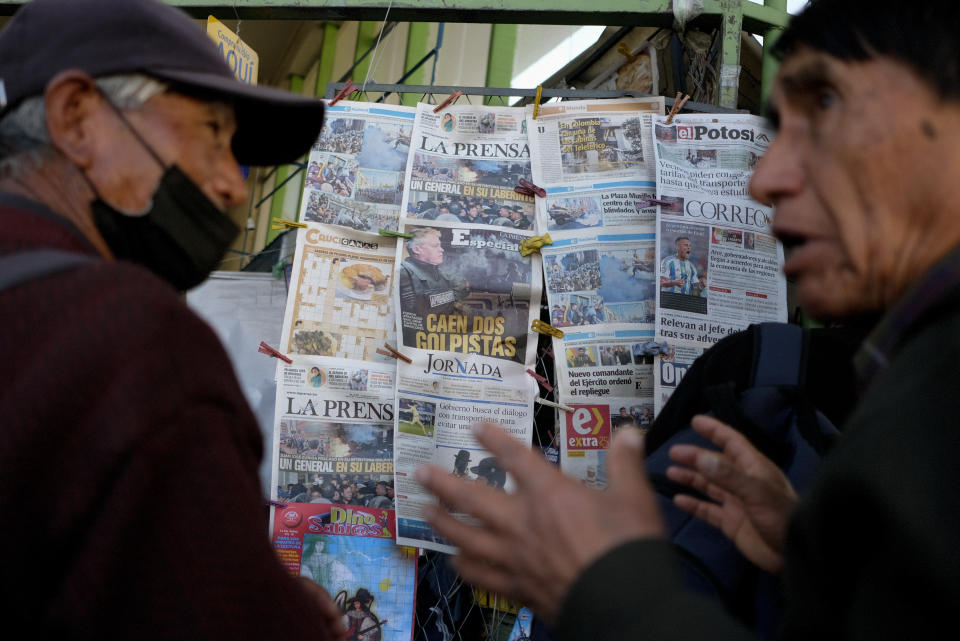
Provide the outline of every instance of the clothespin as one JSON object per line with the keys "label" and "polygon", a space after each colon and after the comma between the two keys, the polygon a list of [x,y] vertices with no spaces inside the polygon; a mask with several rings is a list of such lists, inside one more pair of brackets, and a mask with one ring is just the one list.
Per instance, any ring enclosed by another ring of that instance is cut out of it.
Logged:
{"label": "clothespin", "polygon": [[437,113],[441,110],[457,100],[462,94],[462,91],[456,90],[447,97],[444,101],[439,104],[433,109],[433,113]]}
{"label": "clothespin", "polygon": [[271,506],[282,509],[286,508],[287,504],[277,501],[267,499],[264,503],[268,506]]}
{"label": "clothespin", "polygon": [[533,120],[536,120],[538,116],[542,94],[542,89],[543,89],[542,85],[538,85],[536,93],[532,117]]}
{"label": "clothespin", "polygon": [[667,117],[666,124],[671,124],[674,117],[683,107],[690,97],[688,94],[681,99],[682,92],[677,92],[673,105]]}
{"label": "clothespin", "polygon": [[549,391],[554,391],[554,389],[545,377],[539,374],[528,368],[526,371],[529,375],[535,379],[544,387]]}
{"label": "clothespin", "polygon": [[265,342],[261,341],[257,352],[265,354],[280,359],[290,364],[294,363],[291,359],[284,354],[266,344]]}
{"label": "clothespin", "polygon": [[294,228],[305,228],[308,226],[304,223],[291,221],[279,218],[273,218],[271,221],[271,228],[274,230],[278,230]]}
{"label": "clothespin", "polygon": [[387,351],[382,350],[378,348],[376,352],[382,355],[388,356],[393,358],[402,360],[411,365],[412,360],[392,347],[389,343],[385,343],[384,345]]}
{"label": "clothespin", "polygon": [[521,242],[519,252],[525,257],[533,253],[538,252],[541,247],[545,245],[552,245],[552,240],[547,232],[541,236],[536,236],[528,238]]}
{"label": "clothespin", "polygon": [[627,58],[627,62],[630,63],[636,60],[639,56],[632,53],[629,47],[625,42],[621,41],[617,47],[617,52]]}
{"label": "clothespin", "polygon": [[346,86],[337,93],[333,99],[329,102],[329,106],[333,106],[342,99],[346,97],[357,89],[356,85],[354,84],[352,80],[349,80]]}
{"label": "clothespin", "polygon": [[536,403],[556,408],[566,412],[572,412],[576,411],[572,407],[537,397],[535,400]]}
{"label": "clothespin", "polygon": [[538,196],[542,198],[546,197],[546,191],[542,188],[531,182],[523,178],[518,179],[519,185],[515,186],[514,190],[515,192],[530,196]]}
{"label": "clothespin", "polygon": [[415,237],[411,234],[403,233],[386,229],[379,229],[378,232],[379,236],[398,238],[402,238],[411,239]]}
{"label": "clothespin", "polygon": [[553,326],[538,319],[535,319],[531,325],[531,330],[541,334],[549,335],[558,338],[563,338],[565,332]]}

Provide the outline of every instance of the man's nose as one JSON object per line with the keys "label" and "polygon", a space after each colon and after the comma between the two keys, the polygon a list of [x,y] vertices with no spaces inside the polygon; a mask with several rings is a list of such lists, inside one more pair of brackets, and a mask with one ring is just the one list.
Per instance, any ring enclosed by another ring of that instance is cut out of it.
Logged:
{"label": "man's nose", "polygon": [[784,198],[797,194],[803,186],[803,175],[798,155],[795,149],[791,149],[786,139],[782,136],[778,136],[770,145],[764,155],[757,164],[749,184],[749,190],[752,197],[759,202],[771,206],[775,206]]}

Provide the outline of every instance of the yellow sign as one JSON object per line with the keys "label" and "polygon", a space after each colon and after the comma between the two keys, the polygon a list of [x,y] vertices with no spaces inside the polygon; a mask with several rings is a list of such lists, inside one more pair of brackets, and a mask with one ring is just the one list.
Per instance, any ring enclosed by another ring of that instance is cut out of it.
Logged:
{"label": "yellow sign", "polygon": [[243,83],[256,85],[258,78],[259,56],[255,51],[212,15],[208,16],[207,33],[217,45],[220,52],[235,75]]}

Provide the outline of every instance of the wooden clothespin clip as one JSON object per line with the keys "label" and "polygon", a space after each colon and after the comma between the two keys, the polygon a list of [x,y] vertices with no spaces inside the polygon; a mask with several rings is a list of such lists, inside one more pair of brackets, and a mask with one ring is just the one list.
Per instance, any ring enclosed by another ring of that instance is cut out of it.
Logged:
{"label": "wooden clothespin clip", "polygon": [[539,404],[556,408],[566,412],[572,412],[576,411],[572,407],[537,397],[534,401]]}
{"label": "wooden clothespin clip", "polygon": [[552,245],[552,240],[548,233],[538,236],[528,238],[521,242],[519,248],[521,255],[525,257],[530,255],[530,254],[539,252],[540,248],[545,245]]}
{"label": "wooden clothespin clip", "polygon": [[433,113],[437,113],[441,110],[449,105],[458,99],[462,95],[462,91],[456,90],[447,97],[444,101],[439,104],[433,109]]}
{"label": "wooden clothespin clip", "polygon": [[271,222],[271,229],[275,230],[279,230],[295,228],[305,228],[308,226],[304,223],[296,222],[274,217]]}
{"label": "wooden clothespin clip", "polygon": [[629,47],[625,42],[621,41],[617,47],[617,52],[627,58],[627,62],[630,63],[634,62],[639,56],[632,53]]}
{"label": "wooden clothespin clip", "polygon": [[537,88],[533,110],[532,117],[533,121],[537,119],[539,112],[540,104],[542,96],[542,90],[543,88],[541,83]]}
{"label": "wooden clothespin clip", "polygon": [[531,325],[531,330],[538,333],[552,336],[558,338],[563,338],[565,332],[553,326],[538,319],[535,319]]}
{"label": "wooden clothespin clip", "polygon": [[265,342],[261,341],[258,350],[258,352],[280,359],[288,363],[288,364],[292,364],[294,362],[289,357],[268,345]]}
{"label": "wooden clothespin clip", "polygon": [[384,346],[389,353],[385,353],[383,350],[377,349],[377,353],[397,359],[402,360],[409,364],[412,363],[412,360],[392,347],[389,343],[385,343]]}
{"label": "wooden clothespin clip", "polygon": [[549,391],[554,391],[554,389],[545,377],[537,373],[530,369],[525,370],[529,375],[535,379],[545,388]]}
{"label": "wooden clothespin clip", "polygon": [[546,190],[523,178],[518,179],[519,184],[514,189],[515,192],[530,196],[538,196],[542,198],[546,197]]}
{"label": "wooden clothespin clip", "polygon": [[379,229],[378,232],[379,235],[385,237],[401,238],[410,239],[415,237],[411,234],[399,232],[386,229]]}
{"label": "wooden clothespin clip", "polygon": [[357,89],[356,85],[354,84],[352,80],[349,80],[346,86],[337,93],[333,99],[329,102],[329,106],[332,106],[352,93]]}
{"label": "wooden clothespin clip", "polygon": [[683,107],[690,97],[689,94],[684,96],[681,100],[682,92],[677,92],[673,105],[666,120],[666,124],[671,124],[674,117]]}

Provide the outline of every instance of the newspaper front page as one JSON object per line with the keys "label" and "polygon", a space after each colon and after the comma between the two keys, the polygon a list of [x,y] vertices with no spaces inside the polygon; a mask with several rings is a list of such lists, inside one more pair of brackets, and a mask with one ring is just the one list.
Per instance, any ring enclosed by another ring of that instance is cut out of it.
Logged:
{"label": "newspaper front page", "polygon": [[534,198],[513,191],[520,178],[531,179],[530,156],[523,110],[514,108],[478,106],[451,106],[434,114],[432,105],[420,103],[417,108],[410,161],[407,167],[406,186],[403,197],[403,213],[407,218],[445,222],[489,225],[529,231],[534,227]]}
{"label": "newspaper front page", "polygon": [[376,352],[377,348],[393,340],[395,329],[392,294],[395,239],[318,223],[307,223],[307,229],[297,229],[297,246],[293,264],[280,350],[292,354],[338,357],[377,362],[394,362]]}
{"label": "newspaper front page", "polygon": [[[773,137],[763,118],[746,115],[678,115],[669,126],[662,117],[654,121],[658,198],[669,203],[659,207],[657,241],[657,337],[678,347],[706,349],[725,336],[758,322],[786,320],[786,283],[782,273],[783,249],[770,232],[772,209],[750,199],[747,188],[752,171]],[[664,371],[655,376],[659,388],[656,395],[658,411],[667,395],[662,387]],[[658,359],[661,368],[667,361]]]}
{"label": "newspaper front page", "polygon": [[528,327],[538,317],[542,278],[539,260],[519,254],[519,243],[533,232],[490,226],[401,220],[401,231],[414,236],[398,247],[396,261],[399,350],[413,362],[398,362],[395,441],[398,542],[452,553],[453,548],[430,528],[423,518],[423,507],[436,501],[413,480],[414,470],[425,462],[447,467],[451,474],[507,490],[513,485],[498,462],[476,442],[469,427],[480,419],[497,422],[527,448],[532,440],[533,410],[536,383],[525,371],[534,367],[536,342]]}
{"label": "newspaper front page", "polygon": [[395,230],[397,226],[415,111],[412,107],[341,101],[333,106],[327,106],[322,130],[309,155],[299,221],[332,224],[362,231],[376,232],[380,229]]}
{"label": "newspaper front page", "polygon": [[653,410],[653,363],[642,347],[654,338],[656,248],[655,231],[655,163],[652,138],[652,118],[663,113],[664,99],[658,97],[645,99],[589,100],[543,105],[536,120],[528,119],[534,182],[547,190],[547,198],[537,200],[539,227],[549,233],[554,244],[542,248],[551,325],[563,329],[565,337],[553,340],[559,401],[574,408],[574,412],[557,413],[563,471],[596,488],[605,486],[605,456],[613,431],[625,426],[650,427]]}

